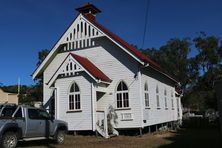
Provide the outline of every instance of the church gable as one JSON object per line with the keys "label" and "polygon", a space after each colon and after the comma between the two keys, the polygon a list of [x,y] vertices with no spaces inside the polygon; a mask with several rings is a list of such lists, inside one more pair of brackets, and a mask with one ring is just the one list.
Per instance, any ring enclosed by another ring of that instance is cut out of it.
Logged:
{"label": "church gable", "polygon": [[100,81],[107,83],[111,82],[111,79],[107,76],[98,68],[90,61],[86,58],[72,53],[70,53],[64,60],[57,70],[56,71],[51,78],[47,83],[47,85],[51,86],[55,81],[58,78],[63,78],[67,77],[78,76],[80,72],[85,72],[93,79],[98,83],[102,82]]}
{"label": "church gable", "polygon": [[59,72],[60,77],[71,76],[75,75],[75,73],[82,71],[83,71],[83,69],[70,55],[64,64],[64,66],[62,68],[60,74]]}
{"label": "church gable", "polygon": [[76,50],[85,48],[89,48],[97,46],[98,46],[96,41],[95,43],[95,39],[99,37],[105,37],[107,38],[114,43],[134,59],[138,62],[143,65],[148,66],[164,75],[170,79],[175,82],[178,82],[164,72],[164,71],[160,66],[159,64],[158,64],[149,57],[143,54],[138,50],[134,47],[113,33],[103,26],[98,23],[95,19],[96,17],[95,18],[96,13],[100,13],[101,11],[91,4],[90,4],[85,5],[85,6],[75,9],[81,13],[78,16],[73,22],[69,28],[67,29],[63,35],[50,52],[49,54],[39,67],[38,67],[32,75],[33,79],[41,75],[43,72],[54,58],[58,52],[68,52]]}
{"label": "church gable", "polygon": [[84,48],[88,48],[96,46],[96,44],[94,40],[92,39],[103,36],[103,33],[99,30],[90,24],[85,20],[81,14],[80,14],[74,22],[67,31],[63,38],[63,40],[60,44],[64,45],[63,46],[60,50],[61,52],[74,50]]}
{"label": "church gable", "polygon": [[76,72],[80,72],[84,70],[83,69],[80,64],[75,61],[70,54],[64,59],[64,60],[59,67],[52,76],[46,84],[50,86],[54,83],[57,78],[67,77],[72,76],[74,76],[78,73]]}
{"label": "church gable", "polygon": [[41,64],[34,72],[32,75],[33,79],[39,76],[50,63],[54,58],[58,52],[67,52],[71,51],[85,48],[89,48],[97,46],[97,45],[94,39],[100,37],[104,36],[104,33],[97,28],[84,18],[84,16],[80,13],[76,18],[71,24],[58,41],[51,50],[47,57],[45,59]]}

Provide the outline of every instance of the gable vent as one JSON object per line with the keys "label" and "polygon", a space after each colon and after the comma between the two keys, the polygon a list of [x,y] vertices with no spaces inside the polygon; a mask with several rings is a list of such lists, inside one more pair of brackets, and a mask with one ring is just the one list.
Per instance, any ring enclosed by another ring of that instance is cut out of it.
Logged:
{"label": "gable vent", "polygon": [[64,41],[63,44],[62,52],[75,50],[78,49],[93,47],[98,46],[95,40],[95,38],[102,36],[103,34],[98,30],[89,24],[84,20],[80,18],[79,20],[75,20],[78,21],[68,30],[70,30],[66,36]]}

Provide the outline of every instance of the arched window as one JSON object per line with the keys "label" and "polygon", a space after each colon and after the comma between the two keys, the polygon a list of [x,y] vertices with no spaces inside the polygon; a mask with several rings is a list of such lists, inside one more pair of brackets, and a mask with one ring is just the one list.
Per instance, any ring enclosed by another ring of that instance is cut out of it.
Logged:
{"label": "arched window", "polygon": [[71,86],[69,93],[69,110],[77,110],[81,109],[80,100],[80,90],[77,84],[74,82]]}
{"label": "arched window", "polygon": [[149,107],[150,102],[149,101],[149,91],[147,82],[145,82],[144,89],[145,105],[145,107]]}
{"label": "arched window", "polygon": [[164,91],[164,95],[165,105],[165,109],[168,109],[167,98],[167,89],[165,87]]}
{"label": "arched window", "polygon": [[117,108],[124,108],[129,107],[129,101],[128,88],[126,84],[122,81],[118,84],[116,93],[117,101]]}
{"label": "arched window", "polygon": [[172,111],[174,108],[174,97],[173,90],[171,90],[171,99]]}
{"label": "arched window", "polygon": [[160,86],[156,85],[156,97],[157,107],[159,110],[160,106],[159,93],[159,87]]}

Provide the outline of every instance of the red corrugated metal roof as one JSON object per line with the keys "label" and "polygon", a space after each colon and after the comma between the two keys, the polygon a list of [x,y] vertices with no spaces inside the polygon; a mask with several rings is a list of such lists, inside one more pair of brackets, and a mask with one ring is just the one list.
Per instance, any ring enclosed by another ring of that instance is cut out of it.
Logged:
{"label": "red corrugated metal roof", "polygon": [[162,69],[160,65],[151,59],[149,56],[145,55],[133,46],[129,44],[118,36],[100,24],[98,22],[87,15],[82,14],[90,21],[90,22],[100,29],[109,36],[117,42],[119,43],[127,49],[138,58],[142,61],[148,63],[152,66],[155,66],[153,67],[160,69],[158,70]]}
{"label": "red corrugated metal roof", "polygon": [[70,53],[74,59],[78,61],[85,69],[97,79],[108,82],[111,82],[111,79],[107,76],[99,69],[90,61],[86,58],[72,53]]}
{"label": "red corrugated metal roof", "polygon": [[168,77],[172,80],[176,82],[178,81],[171,77],[170,78],[169,74],[166,73],[161,66],[152,59],[147,55],[144,54],[137,49],[133,46],[128,43],[112,32],[111,31],[100,24],[94,19],[90,19],[92,18],[87,14],[88,15],[83,14],[84,17],[94,25],[97,27],[106,34],[114,40],[120,44],[124,47],[134,55],[142,61],[149,64],[149,66],[159,71]]}

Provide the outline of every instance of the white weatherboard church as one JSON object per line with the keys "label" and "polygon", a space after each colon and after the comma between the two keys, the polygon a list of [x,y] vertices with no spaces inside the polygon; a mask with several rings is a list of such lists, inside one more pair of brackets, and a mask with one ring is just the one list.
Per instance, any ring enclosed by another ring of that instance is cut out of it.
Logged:
{"label": "white weatherboard church", "polygon": [[49,54],[37,69],[33,72],[33,79],[43,76],[44,80],[44,104],[57,119],[65,120],[68,124],[70,131],[82,131],[87,130],[96,131],[108,139],[110,132],[108,126],[112,125],[112,132],[118,134],[118,129],[128,129],[135,128],[142,129],[146,127],[163,123],[176,122],[182,118],[180,95],[176,91],[175,86],[179,85],[175,79],[164,73],[160,66],[150,58],[142,53],[122,39],[98,23],[96,19],[96,14],[102,12],[92,4],[88,4],[76,9],[80,13],[71,24],[51,50]]}

